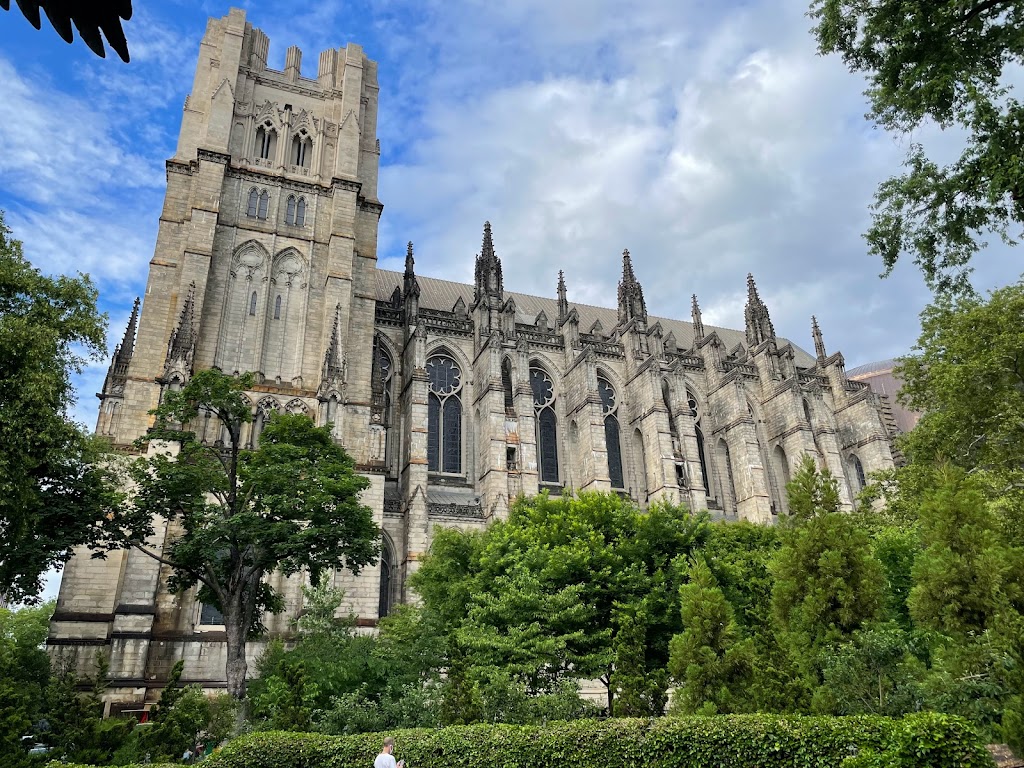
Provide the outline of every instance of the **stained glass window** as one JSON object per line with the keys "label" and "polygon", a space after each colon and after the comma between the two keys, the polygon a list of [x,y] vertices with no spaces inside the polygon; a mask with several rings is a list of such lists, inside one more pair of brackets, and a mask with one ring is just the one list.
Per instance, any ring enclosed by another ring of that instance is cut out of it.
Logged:
{"label": "stained glass window", "polygon": [[858,485],[857,491],[863,490],[867,484],[865,472],[862,463],[856,455],[852,455],[851,460],[855,473]]}
{"label": "stained glass window", "polygon": [[294,195],[290,195],[287,199],[286,212],[286,223],[290,225],[295,223],[296,199]]}
{"label": "stained glass window", "polygon": [[529,373],[537,424],[537,447],[540,479],[540,483],[559,483],[557,440],[557,418],[553,409],[553,404],[555,399],[553,383],[550,377],[543,369],[531,366]]}
{"label": "stained glass window", "polygon": [[514,406],[511,375],[511,362],[509,358],[505,358],[502,363],[501,373],[504,396],[504,403],[506,412],[514,412]]}
{"label": "stained glass window", "polygon": [[604,425],[610,483],[613,488],[624,488],[624,480],[622,468],[619,425],[616,414],[617,406],[614,388],[605,378],[598,377],[598,391],[602,406],[602,411],[605,416]]}
{"label": "stained glass window", "polygon": [[388,616],[391,610],[391,587],[393,567],[393,559],[390,548],[385,541],[382,545],[380,563],[381,572],[380,576],[379,597],[378,617],[381,618]]}
{"label": "stained glass window", "polygon": [[257,216],[260,219],[266,220],[268,215],[269,197],[269,192],[263,191],[259,198]]}
{"label": "stained glass window", "polygon": [[706,494],[710,494],[709,472],[706,458],[704,437],[698,417],[697,405],[696,401],[691,395],[688,399],[688,405],[691,415],[695,420],[695,430],[699,461],[703,478],[704,489]]}
{"label": "stained glass window", "polygon": [[461,458],[462,454],[461,440],[462,432],[462,406],[460,396],[462,384],[461,371],[453,359],[444,355],[438,355],[428,359],[426,367],[429,385],[428,406],[428,471],[458,474],[462,472]]}
{"label": "stained glass window", "polygon": [[259,199],[259,195],[256,189],[254,188],[249,191],[247,210],[247,216],[252,217],[257,217],[257,210]]}

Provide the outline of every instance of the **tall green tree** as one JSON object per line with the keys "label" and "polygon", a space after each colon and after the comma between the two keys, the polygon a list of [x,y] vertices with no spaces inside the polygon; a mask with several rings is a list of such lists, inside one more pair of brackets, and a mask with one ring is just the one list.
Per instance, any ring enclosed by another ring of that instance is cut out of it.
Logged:
{"label": "tall green tree", "polygon": [[930,124],[961,129],[966,136],[959,158],[945,166],[928,157],[920,142],[912,142],[905,163],[906,172],[882,183],[876,193],[872,225],[866,236],[871,252],[881,258],[888,275],[902,253],[911,255],[932,287],[970,292],[968,263],[991,231],[1012,245],[1024,220],[1024,160],[1019,150],[1024,107],[1014,96],[1007,73],[1024,62],[1024,6],[1017,0],[811,0],[810,9],[820,53],[839,53],[851,71],[864,73],[868,78],[869,118],[883,128],[907,136]]}
{"label": "tall green tree", "polygon": [[41,574],[64,562],[76,546],[97,541],[100,523],[117,502],[107,467],[98,461],[102,449],[69,418],[75,399],[70,375],[81,372],[85,363],[103,358],[106,317],[97,311],[97,290],[86,275],[47,277],[27,261],[20,242],[12,238],[0,211],[0,598],[16,601],[35,598],[41,588]]}
{"label": "tall green tree", "polygon": [[849,515],[838,511],[837,481],[826,468],[819,472],[813,459],[805,454],[787,489],[791,514],[782,534],[782,545],[772,561],[772,572],[775,579],[772,600],[775,619],[794,645],[804,650],[807,670],[815,667],[817,654],[828,645],[842,640],[877,616],[883,595],[883,574],[877,561],[872,557],[869,538],[855,524]]}
{"label": "tall green tree", "polygon": [[[265,577],[275,570],[290,575],[305,570],[315,584],[327,569],[347,568],[356,571],[377,559],[380,534],[369,509],[360,503],[359,494],[369,483],[354,472],[353,460],[333,440],[328,427],[317,428],[305,415],[277,414],[263,429],[257,450],[241,450],[239,438],[242,423],[250,419],[250,406],[242,391],[253,383],[248,375],[237,379],[211,369],[196,374],[179,392],[168,392],[156,412],[157,425],[147,436],[147,441],[164,441],[174,450],[156,451],[134,464],[131,475],[137,487],[119,521],[131,545],[173,569],[168,586],[177,593],[199,586],[199,599],[215,605],[223,614],[226,633],[226,690],[238,700],[245,697],[247,665],[245,651],[247,637],[261,629],[260,618],[264,611],[281,611],[283,601]],[[223,446],[203,444],[187,426],[202,415],[217,419],[227,437]],[[145,544],[157,516],[167,521],[175,534],[160,554]]]}
{"label": "tall green tree", "polygon": [[689,582],[680,588],[680,610],[684,630],[672,639],[670,648],[669,671],[679,686],[673,698],[673,710],[682,714],[714,714],[744,711],[749,702],[746,692],[752,668],[752,641],[742,639],[730,605],[719,587],[706,563],[701,558],[694,558],[689,569]]}
{"label": "tall green tree", "polygon": [[908,602],[910,613],[916,624],[961,639],[978,634],[995,627],[999,615],[1024,611],[1024,550],[1008,545],[1002,540],[997,522],[977,478],[950,464],[945,464],[938,473],[939,484],[924,497],[919,514],[923,549],[912,569],[913,583]]}
{"label": "tall green tree", "polygon": [[45,701],[44,696],[50,676],[50,662],[43,647],[48,631],[49,619],[54,609],[54,602],[49,602],[41,605],[16,609],[0,607],[0,764],[19,768],[25,762],[21,736],[36,734],[35,726],[44,717]]}

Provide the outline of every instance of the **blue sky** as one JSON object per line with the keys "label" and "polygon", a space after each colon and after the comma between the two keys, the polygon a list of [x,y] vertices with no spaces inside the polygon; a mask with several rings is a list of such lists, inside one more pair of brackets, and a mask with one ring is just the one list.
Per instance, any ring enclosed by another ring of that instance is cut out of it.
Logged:
{"label": "blue sky", "polygon": [[[508,4],[475,0],[379,0],[375,2],[243,3],[250,21],[271,36],[271,68],[281,68],[289,44],[303,48],[306,74],[315,67],[319,51],[354,41],[379,63],[381,166],[380,266],[398,269],[407,239],[415,242],[419,272],[468,282],[484,219],[492,221],[508,289],[554,295],[558,268],[565,269],[570,301],[613,305],[622,249],[629,247],[652,314],[688,318],[690,293],[698,293],[708,323],[741,327],[746,273],[753,271],[779,333],[809,347],[811,314],[817,314],[829,350],[842,349],[849,367],[906,352],[917,336],[917,314],[930,298],[918,272],[908,261],[884,282],[861,240],[874,187],[899,167],[909,139],[890,137],[866,124],[862,82],[835,59],[816,56],[802,0],[711,2],[704,0],[520,0]],[[110,348],[120,339],[133,298],[142,293],[164,190],[164,159],[171,157],[207,16],[225,16],[229,6],[201,1],[136,2],[134,18],[125,26],[133,61],[99,60],[80,41],[68,47],[47,25],[38,33],[16,12],[0,13],[0,75],[8,116],[0,125],[0,206],[33,263],[48,272],[86,271],[99,283],[102,308],[110,314]],[[1021,271],[1020,257],[999,246],[977,258],[976,284],[984,289],[1014,281]],[[92,428],[106,360],[81,375],[76,417]],[[941,153],[956,147],[957,136],[935,133],[915,137]]]}

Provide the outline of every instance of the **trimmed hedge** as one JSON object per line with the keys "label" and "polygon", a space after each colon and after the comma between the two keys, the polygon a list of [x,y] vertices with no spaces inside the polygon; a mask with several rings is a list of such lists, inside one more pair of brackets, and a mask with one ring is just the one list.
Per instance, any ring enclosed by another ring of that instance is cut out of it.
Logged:
{"label": "trimmed hedge", "polygon": [[[391,732],[396,740],[396,757],[405,760],[408,768],[614,768],[822,768],[866,768],[885,767],[984,768],[994,763],[967,720],[929,712],[896,720],[880,717],[792,717],[763,715],[581,721],[535,726],[482,725]],[[241,737],[204,762],[205,768],[371,768],[384,734],[337,736],[266,731]]]}
{"label": "trimmed hedge", "polygon": [[[117,767],[120,768],[182,768],[182,763],[150,763],[148,764],[131,764]],[[65,763],[55,760],[46,764],[45,768],[95,768],[95,766],[73,763]]]}

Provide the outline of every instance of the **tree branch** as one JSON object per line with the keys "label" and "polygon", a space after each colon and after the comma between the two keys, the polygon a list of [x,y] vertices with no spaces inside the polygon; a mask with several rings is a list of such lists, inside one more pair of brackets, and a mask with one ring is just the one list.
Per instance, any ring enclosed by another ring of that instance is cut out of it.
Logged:
{"label": "tree branch", "polygon": [[958,20],[958,24],[962,25],[965,24],[975,17],[992,9],[1001,5],[1013,4],[1014,0],[986,0],[975,6]]}
{"label": "tree branch", "polygon": [[215,591],[219,591],[209,581],[197,572],[160,556],[149,550],[137,542],[130,542],[132,547],[162,564],[166,565],[177,570],[185,570],[208,587]]}

